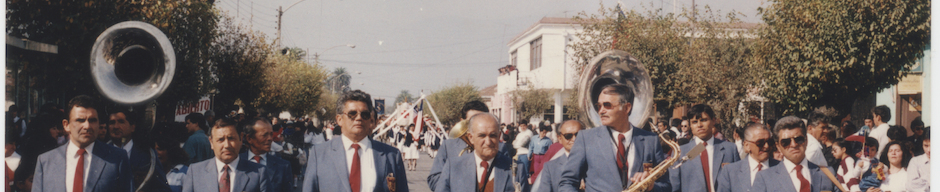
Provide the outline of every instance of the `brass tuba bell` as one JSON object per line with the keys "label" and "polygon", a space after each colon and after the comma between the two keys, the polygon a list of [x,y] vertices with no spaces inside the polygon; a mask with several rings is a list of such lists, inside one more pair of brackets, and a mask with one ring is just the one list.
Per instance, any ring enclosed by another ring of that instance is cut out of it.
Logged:
{"label": "brass tuba bell", "polygon": [[578,101],[580,113],[580,118],[590,127],[596,127],[602,125],[595,105],[603,87],[610,84],[624,84],[633,89],[634,95],[633,108],[630,114],[629,120],[635,127],[642,127],[649,117],[653,112],[653,88],[651,84],[651,79],[645,66],[634,57],[626,52],[618,50],[613,50],[604,52],[593,58],[589,64],[583,70],[580,76],[578,91]]}
{"label": "brass tuba bell", "polygon": [[153,25],[138,21],[125,21],[112,26],[100,34],[95,42],[91,53],[90,64],[91,73],[97,87],[104,96],[117,103],[130,105],[144,103],[154,99],[166,90],[173,78],[176,64],[174,51],[170,42],[166,35]]}

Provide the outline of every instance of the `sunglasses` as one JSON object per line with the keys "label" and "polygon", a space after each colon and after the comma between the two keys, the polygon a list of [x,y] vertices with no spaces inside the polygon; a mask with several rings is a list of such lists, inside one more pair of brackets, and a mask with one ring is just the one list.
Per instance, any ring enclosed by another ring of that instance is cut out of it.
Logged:
{"label": "sunglasses", "polygon": [[372,112],[370,111],[361,111],[363,112],[355,111],[349,111],[345,113],[347,117],[354,120],[358,116],[364,120],[371,120],[372,116]]}
{"label": "sunglasses", "polygon": [[562,135],[566,140],[570,140],[575,137],[576,137],[576,133],[569,133],[565,134],[562,134]]}
{"label": "sunglasses", "polygon": [[744,140],[751,143],[753,143],[761,149],[769,149],[773,147],[775,143],[774,144],[774,140],[770,139],[759,139],[761,140],[754,141]]}
{"label": "sunglasses", "polygon": [[800,136],[791,138],[784,139],[780,139],[779,141],[782,147],[783,146],[790,146],[791,142],[795,142],[796,144],[801,145],[805,143],[806,141],[806,137],[804,136]]}
{"label": "sunglasses", "polygon": [[598,103],[594,105],[595,109],[599,109],[604,108],[610,109],[614,107],[614,104],[613,104],[609,102],[604,102],[602,103]]}

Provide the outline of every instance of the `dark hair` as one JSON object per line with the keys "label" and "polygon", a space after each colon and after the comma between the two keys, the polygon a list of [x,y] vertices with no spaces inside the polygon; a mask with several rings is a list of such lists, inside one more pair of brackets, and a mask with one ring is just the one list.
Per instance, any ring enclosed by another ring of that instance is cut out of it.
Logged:
{"label": "dark hair", "polygon": [[865,139],[865,143],[863,147],[874,147],[875,150],[878,150],[879,146],[880,146],[878,140],[871,137],[866,137]]}
{"label": "dark hair", "polygon": [[890,161],[888,159],[888,148],[889,150],[892,145],[898,145],[900,148],[902,152],[902,156],[901,167],[906,168],[908,167],[909,163],[913,156],[913,155],[910,149],[911,149],[910,143],[905,141],[893,141],[888,143],[885,147],[884,151],[881,155],[879,160],[886,165],[890,165]]}
{"label": "dark hair", "polygon": [[268,125],[270,121],[265,118],[261,117],[258,117],[250,119],[244,121],[239,124],[238,128],[243,130],[240,131],[245,134],[245,140],[247,140],[247,138],[254,137],[257,131],[255,130],[254,126],[257,122],[261,122],[268,123]]}
{"label": "dark hair", "polygon": [[671,127],[678,127],[682,124],[681,123],[682,120],[678,118],[673,118],[669,121],[671,121],[670,124]]}
{"label": "dark hair", "polygon": [[78,107],[85,108],[91,110],[96,110],[98,105],[97,101],[91,97],[86,95],[79,95],[74,97],[70,100],[66,110],[66,116],[67,120],[71,120],[71,111],[72,111],[74,107]]}
{"label": "dark hair", "polygon": [[139,121],[139,119],[136,113],[129,111],[125,109],[119,109],[115,111],[110,113],[109,115],[113,115],[119,113],[121,113],[125,115],[125,118],[127,122],[131,125],[138,125]]}
{"label": "dark hair", "polygon": [[907,133],[905,128],[901,126],[890,126],[888,130],[887,131],[887,136],[890,140],[895,141],[906,141],[907,139]]}
{"label": "dark hair", "polygon": [[337,100],[336,114],[340,114],[344,113],[346,103],[352,101],[356,101],[363,102],[371,113],[372,119],[376,119],[376,115],[375,110],[371,96],[369,94],[357,89],[358,90],[353,90],[342,94]]}
{"label": "dark hair", "polygon": [[489,108],[486,105],[486,104],[479,100],[474,100],[468,102],[464,104],[460,111],[460,114],[463,119],[469,119],[469,117],[467,117],[467,112],[471,110],[474,110],[484,112],[489,112]]}
{"label": "dark hair", "polygon": [[[237,125],[234,119],[228,117],[224,117],[217,120],[216,120],[214,125],[212,129],[217,129],[226,127],[233,126],[235,131],[236,131],[236,134],[241,135],[241,130],[237,128]],[[207,133],[208,136],[211,137],[213,131],[209,130]]]}
{"label": "dark hair", "polygon": [[540,132],[543,131],[547,131],[551,132],[553,130],[551,126],[547,125],[541,124],[539,128]]}
{"label": "dark hair", "polygon": [[885,105],[881,105],[872,109],[872,113],[873,115],[877,115],[881,117],[882,122],[886,122],[890,121],[891,117],[891,113],[889,108]]}
{"label": "dark hair", "polygon": [[706,114],[711,118],[717,118],[713,110],[710,106],[703,104],[698,104],[693,106],[692,106],[686,115],[687,119],[702,118],[701,114],[705,113]]}
{"label": "dark hair", "polygon": [[[184,150],[180,148],[178,140],[177,141],[165,137],[161,139],[157,139],[154,143],[162,149],[167,151],[167,162],[169,166],[174,166],[178,164],[187,164],[189,159],[188,160],[188,155]],[[166,166],[168,165],[163,165]]]}
{"label": "dark hair", "polygon": [[925,127],[924,130],[924,132],[922,136],[921,135],[923,141],[924,140],[930,140],[930,127]]}
{"label": "dark hair", "polygon": [[814,112],[810,114],[808,118],[808,124],[812,126],[816,126],[820,124],[821,123],[829,123],[831,120],[832,119],[828,116],[822,113],[818,112]]}
{"label": "dark hair", "polygon": [[[615,84],[610,84],[603,86],[601,90],[602,90],[601,94],[619,95],[619,100],[621,104],[625,103],[629,103],[633,104],[633,101],[635,96],[632,87],[626,84],[613,83]],[[599,98],[599,95],[592,98],[598,98]]]}
{"label": "dark hair", "polygon": [[838,138],[837,140],[836,138],[832,145],[835,146],[841,147],[845,149],[845,155],[846,155],[854,159],[855,159],[854,154],[856,154],[858,150],[858,148],[856,145],[857,142],[851,141],[847,141],[842,138]]}
{"label": "dark hair", "polygon": [[926,124],[922,121],[922,118],[920,117],[916,117],[915,119],[911,121],[910,126],[913,129],[919,127],[924,128],[922,127]]}
{"label": "dark hair", "polygon": [[191,113],[185,117],[185,120],[196,124],[204,131],[209,132],[208,128],[209,128],[205,121],[206,121],[203,115],[204,114],[194,112],[192,113]]}
{"label": "dark hair", "polygon": [[774,131],[773,132],[775,136],[775,138],[779,136],[780,132],[780,131],[784,130],[801,129],[802,131],[802,136],[806,136],[807,135],[806,126],[803,121],[799,118],[795,116],[787,116],[777,121],[777,122],[774,127]]}
{"label": "dark hair", "polygon": [[7,112],[19,112],[17,105],[12,105],[9,107]]}
{"label": "dark hair", "polygon": [[858,128],[855,124],[850,121],[845,121],[841,129],[842,133],[842,137],[847,137],[857,132]]}

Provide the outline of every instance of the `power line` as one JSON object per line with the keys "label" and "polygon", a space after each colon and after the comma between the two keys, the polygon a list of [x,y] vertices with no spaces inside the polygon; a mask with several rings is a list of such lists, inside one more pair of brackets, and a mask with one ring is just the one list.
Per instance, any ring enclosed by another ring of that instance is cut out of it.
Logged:
{"label": "power line", "polygon": [[508,36],[503,36],[501,37],[493,37],[481,39],[467,41],[454,43],[434,45],[425,47],[410,48],[393,50],[384,51],[368,52],[344,53],[342,54],[329,54],[332,55],[336,56],[345,55],[355,55],[368,54],[385,53],[389,53],[409,51],[427,49],[439,48],[444,47],[460,45],[465,44],[473,43],[481,41],[507,37]]}

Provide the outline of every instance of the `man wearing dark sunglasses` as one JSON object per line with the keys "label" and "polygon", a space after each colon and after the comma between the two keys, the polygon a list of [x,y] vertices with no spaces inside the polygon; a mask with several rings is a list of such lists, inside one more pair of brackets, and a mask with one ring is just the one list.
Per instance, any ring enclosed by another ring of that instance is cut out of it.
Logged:
{"label": "man wearing dark sunglasses", "polygon": [[537,184],[535,184],[532,191],[543,192],[560,191],[559,181],[561,180],[561,174],[576,139],[576,136],[579,131],[583,130],[585,126],[579,120],[569,120],[564,122],[561,125],[558,132],[559,133],[558,138],[559,143],[563,146],[564,151],[553,156],[551,160],[546,163],[541,173],[537,178]]}
{"label": "man wearing dark sunglasses", "polygon": [[783,154],[784,158],[781,163],[766,170],[758,172],[753,185],[750,191],[786,191],[790,192],[794,191],[803,192],[840,191],[833,182],[823,173],[822,169],[826,169],[830,172],[835,172],[828,167],[821,167],[807,161],[805,152],[807,144],[806,124],[799,118],[794,116],[788,116],[779,120],[776,124],[774,128],[777,149]]}
{"label": "man wearing dark sunglasses", "polygon": [[763,124],[757,123],[749,123],[744,129],[742,147],[747,155],[743,160],[727,165],[720,171],[717,181],[717,192],[748,191],[751,187],[755,179],[758,172],[769,168],[778,164],[779,161],[769,158],[775,146],[769,130]]}
{"label": "man wearing dark sunglasses", "polygon": [[697,146],[704,144],[705,149],[695,158],[684,163],[678,168],[670,170],[670,180],[673,191],[711,192],[715,191],[715,184],[717,179],[718,173],[722,170],[724,165],[739,161],[740,157],[734,143],[725,141],[714,137],[718,120],[714,112],[710,106],[703,104],[699,104],[691,107],[686,116],[690,121],[692,140],[687,144],[680,146],[682,156],[686,156],[688,152]]}
{"label": "man wearing dark sunglasses", "polygon": [[315,145],[309,151],[302,192],[325,191],[353,192],[366,191],[409,191],[405,168],[400,151],[392,146],[368,138],[376,124],[376,116],[371,96],[359,90],[354,90],[344,93],[337,101],[336,121],[342,130],[342,134],[339,139],[333,139],[327,142]]}
{"label": "man wearing dark sunglasses", "polygon": [[[603,126],[590,129],[579,132],[563,171],[559,191],[578,191],[584,178],[585,191],[621,191],[649,176],[646,167],[652,167],[661,163],[666,158],[656,134],[643,130],[632,125],[629,119],[633,107],[634,95],[632,85],[624,84],[611,84],[603,87],[598,97],[596,106]],[[652,188],[644,190],[663,191],[671,191],[668,178],[670,173],[666,172],[657,179]]]}

